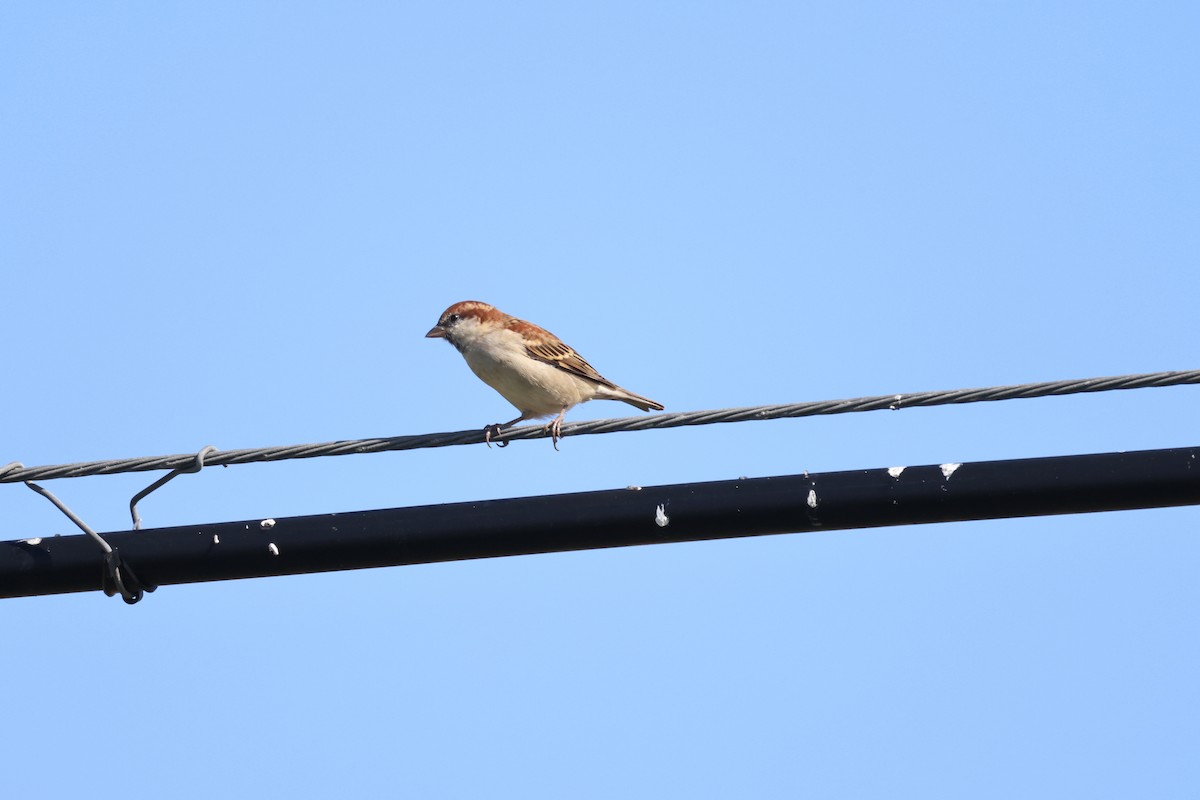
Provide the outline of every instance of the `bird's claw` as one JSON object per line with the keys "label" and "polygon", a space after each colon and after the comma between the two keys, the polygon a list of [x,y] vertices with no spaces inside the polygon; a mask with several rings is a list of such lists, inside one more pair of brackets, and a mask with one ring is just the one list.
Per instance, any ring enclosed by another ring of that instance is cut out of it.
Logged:
{"label": "bird's claw", "polygon": [[561,437],[561,430],[562,418],[559,417],[546,425],[543,430],[551,434],[553,448],[557,451],[559,451],[557,443]]}
{"label": "bird's claw", "polygon": [[[504,427],[501,424],[497,423],[485,427],[485,443],[490,449],[491,445],[491,437],[494,435],[499,435]],[[502,448],[506,447],[511,443],[508,441],[497,441],[497,447]]]}

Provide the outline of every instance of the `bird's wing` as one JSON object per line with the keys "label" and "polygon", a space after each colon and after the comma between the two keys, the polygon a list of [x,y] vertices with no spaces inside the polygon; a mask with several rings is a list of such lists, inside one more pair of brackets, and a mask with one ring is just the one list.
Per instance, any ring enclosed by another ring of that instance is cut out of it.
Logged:
{"label": "bird's wing", "polygon": [[608,387],[617,388],[615,384],[605,378],[572,348],[564,343],[551,333],[533,324],[520,320],[514,320],[510,326],[525,338],[527,353],[532,357],[575,375]]}

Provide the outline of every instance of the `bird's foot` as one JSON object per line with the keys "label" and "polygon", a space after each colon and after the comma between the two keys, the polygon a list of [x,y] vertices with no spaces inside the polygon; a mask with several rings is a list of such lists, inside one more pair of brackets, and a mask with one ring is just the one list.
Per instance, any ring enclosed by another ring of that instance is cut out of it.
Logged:
{"label": "bird's foot", "polygon": [[[505,426],[501,424],[497,423],[485,427],[485,443],[490,449],[491,445],[491,439],[493,435],[499,435]],[[507,441],[497,441],[497,447],[502,448],[506,447],[511,443]]]}
{"label": "bird's foot", "polygon": [[552,440],[552,444],[555,450],[559,450],[557,443],[561,438],[561,428],[563,420],[563,416],[561,414],[545,426],[543,430],[550,433]]}

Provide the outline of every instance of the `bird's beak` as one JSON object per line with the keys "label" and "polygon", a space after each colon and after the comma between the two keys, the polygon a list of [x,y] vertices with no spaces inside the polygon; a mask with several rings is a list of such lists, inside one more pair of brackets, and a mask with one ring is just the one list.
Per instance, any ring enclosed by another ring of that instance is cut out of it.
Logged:
{"label": "bird's beak", "polygon": [[425,336],[425,338],[445,338],[446,332],[444,328],[440,326],[434,326]]}

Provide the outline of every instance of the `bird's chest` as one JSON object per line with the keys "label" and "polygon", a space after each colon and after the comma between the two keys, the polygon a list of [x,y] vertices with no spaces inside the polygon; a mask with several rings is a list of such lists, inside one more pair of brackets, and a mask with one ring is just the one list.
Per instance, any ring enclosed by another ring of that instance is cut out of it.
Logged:
{"label": "bird's chest", "polygon": [[580,402],[582,398],[569,375],[553,366],[532,358],[524,351],[524,347],[515,347],[505,343],[492,343],[493,346],[468,347],[462,351],[469,368],[482,380],[498,392],[523,413],[539,415],[557,414],[563,407]]}
{"label": "bird's chest", "polygon": [[483,381],[494,387],[499,383],[518,379],[524,370],[522,360],[528,360],[528,356],[506,343],[490,342],[462,348],[462,354],[471,370]]}

